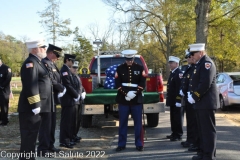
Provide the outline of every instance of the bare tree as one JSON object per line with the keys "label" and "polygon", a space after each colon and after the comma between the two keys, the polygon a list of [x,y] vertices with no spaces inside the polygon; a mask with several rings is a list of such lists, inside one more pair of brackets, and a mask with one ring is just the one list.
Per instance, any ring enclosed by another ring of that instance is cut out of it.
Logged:
{"label": "bare tree", "polygon": [[41,12],[37,12],[40,16],[42,19],[40,22],[46,31],[51,37],[50,39],[52,39],[54,44],[58,37],[63,36],[69,36],[72,32],[70,28],[68,27],[70,24],[70,19],[62,20],[59,17],[59,12],[60,0],[48,0],[49,6],[48,6]]}

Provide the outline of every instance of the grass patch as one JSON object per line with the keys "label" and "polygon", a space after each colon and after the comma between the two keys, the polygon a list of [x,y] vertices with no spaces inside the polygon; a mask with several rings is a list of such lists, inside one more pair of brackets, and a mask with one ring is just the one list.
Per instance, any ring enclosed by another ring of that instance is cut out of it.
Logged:
{"label": "grass patch", "polygon": [[12,77],[11,81],[21,81],[21,77]]}

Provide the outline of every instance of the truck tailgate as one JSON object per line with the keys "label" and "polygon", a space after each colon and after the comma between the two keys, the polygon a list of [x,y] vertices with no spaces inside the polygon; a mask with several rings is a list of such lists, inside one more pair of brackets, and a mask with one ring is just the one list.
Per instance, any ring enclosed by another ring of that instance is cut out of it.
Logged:
{"label": "truck tailgate", "polygon": [[[85,104],[116,104],[115,98],[117,94],[117,90],[110,90],[109,88],[109,92],[104,91],[102,92],[98,92],[88,93],[84,101]],[[144,104],[156,103],[159,102],[159,94],[156,92],[144,92]],[[106,88],[105,90],[107,90]]]}

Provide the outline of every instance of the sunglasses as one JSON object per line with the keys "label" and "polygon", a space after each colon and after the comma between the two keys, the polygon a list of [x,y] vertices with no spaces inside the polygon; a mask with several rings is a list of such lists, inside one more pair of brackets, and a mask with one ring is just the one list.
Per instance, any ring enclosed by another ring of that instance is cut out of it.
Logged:
{"label": "sunglasses", "polygon": [[46,48],[48,46],[43,45],[45,46],[38,47],[41,48]]}
{"label": "sunglasses", "polygon": [[193,51],[195,52],[190,52],[189,55],[194,56],[194,54],[200,52],[198,51]]}
{"label": "sunglasses", "polygon": [[192,55],[187,55],[186,54],[185,59],[191,58]]}

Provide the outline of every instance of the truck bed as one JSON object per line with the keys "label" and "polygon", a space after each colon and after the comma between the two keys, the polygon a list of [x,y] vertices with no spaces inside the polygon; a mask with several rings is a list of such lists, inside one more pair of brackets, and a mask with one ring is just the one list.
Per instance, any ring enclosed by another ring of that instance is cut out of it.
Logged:
{"label": "truck bed", "polygon": [[[86,97],[84,101],[85,104],[116,104],[115,98],[117,94],[117,89],[112,89],[96,88],[98,89],[94,89],[92,93],[87,93]],[[156,103],[159,102],[159,94],[156,92],[143,92],[144,94],[144,104]]]}

